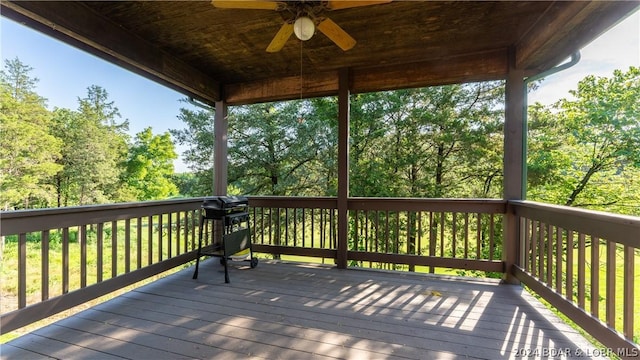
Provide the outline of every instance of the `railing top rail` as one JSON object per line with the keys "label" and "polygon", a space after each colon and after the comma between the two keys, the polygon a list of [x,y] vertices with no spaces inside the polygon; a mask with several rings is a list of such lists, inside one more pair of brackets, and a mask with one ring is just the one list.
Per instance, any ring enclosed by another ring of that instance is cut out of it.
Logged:
{"label": "railing top rail", "polygon": [[174,212],[194,209],[198,209],[202,203],[203,198],[188,198],[168,200],[95,205],[42,209],[0,212],[0,235],[3,236],[59,228],[92,224],[103,222],[128,219],[164,213]]}
{"label": "railing top rail", "polygon": [[331,209],[337,209],[337,197],[301,197],[279,196],[248,196],[249,206],[253,207],[280,208],[298,208]]}
{"label": "railing top rail", "polygon": [[558,226],[564,229],[577,231],[631,246],[636,248],[640,248],[640,217],[603,212],[535,202],[531,201],[517,200],[509,200],[508,204],[510,211],[516,215]]}
{"label": "railing top rail", "polygon": [[425,198],[364,198],[354,197],[348,199],[349,209],[356,210],[379,210],[402,211],[431,211],[468,213],[478,213],[501,214],[506,212],[506,201],[499,199],[471,199],[467,198],[463,199]]}

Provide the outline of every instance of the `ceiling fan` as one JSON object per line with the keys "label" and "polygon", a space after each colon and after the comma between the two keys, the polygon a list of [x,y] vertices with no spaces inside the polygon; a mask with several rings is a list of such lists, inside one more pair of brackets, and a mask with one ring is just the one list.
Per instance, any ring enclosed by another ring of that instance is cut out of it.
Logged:
{"label": "ceiling fan", "polygon": [[388,3],[393,0],[359,0],[297,1],[244,0],[212,0],[212,5],[217,8],[232,9],[243,9],[274,10],[281,13],[285,21],[267,48],[267,52],[279,52],[293,33],[302,41],[309,40],[314,34],[316,28],[343,50],[347,51],[355,46],[356,40],[333,21],[323,14],[328,11]]}

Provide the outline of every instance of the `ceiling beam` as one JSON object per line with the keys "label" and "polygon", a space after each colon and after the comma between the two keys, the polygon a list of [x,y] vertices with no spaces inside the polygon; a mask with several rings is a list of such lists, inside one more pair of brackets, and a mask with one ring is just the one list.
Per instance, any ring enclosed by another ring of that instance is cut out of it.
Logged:
{"label": "ceiling beam", "polygon": [[88,52],[191,97],[210,104],[220,100],[220,84],[196,69],[112,22],[79,2],[69,1],[64,2],[30,1],[9,2],[3,0],[1,4],[2,15],[7,17]]}
{"label": "ceiling beam", "polygon": [[[508,70],[508,57],[507,49],[496,50],[442,59],[407,64],[377,67],[357,68],[351,69],[350,82],[350,88],[353,93],[359,93],[441,85],[465,82],[498,80],[505,78]],[[250,82],[225,85],[223,91],[226,102],[230,105],[237,105],[261,102],[278,101],[321,96],[337,95],[339,87],[339,80],[338,71],[329,71],[284,78],[272,78]]]}
{"label": "ceiling beam", "polygon": [[467,82],[499,80],[506,77],[508,69],[508,53],[507,48],[446,58],[440,58],[433,60],[407,64],[394,65],[372,68],[357,68],[353,70],[352,79],[352,91],[356,93],[380,91],[443,85]]}
{"label": "ceiling beam", "polygon": [[540,72],[557,65],[623,19],[625,15],[632,14],[634,9],[640,7],[640,2],[636,1],[577,1],[573,2],[557,1],[550,4],[547,10],[540,18],[537,24],[516,43],[516,68],[536,72]]}
{"label": "ceiling beam", "polygon": [[272,78],[245,83],[231,84],[225,85],[223,91],[226,102],[230,105],[240,105],[244,104],[265,102],[297,99],[323,96],[336,95],[338,91],[338,71],[329,71],[282,78]]}

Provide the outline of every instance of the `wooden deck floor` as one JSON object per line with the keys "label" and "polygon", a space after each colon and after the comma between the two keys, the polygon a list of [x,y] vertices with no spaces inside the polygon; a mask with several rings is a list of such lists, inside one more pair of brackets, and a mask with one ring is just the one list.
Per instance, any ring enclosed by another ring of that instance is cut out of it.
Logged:
{"label": "wooden deck floor", "polygon": [[54,358],[63,359],[226,359],[249,358],[272,359],[488,359],[517,358],[521,355],[534,355],[538,358],[558,358],[562,355],[594,354],[591,347],[580,335],[563,323],[518,286],[501,285],[494,281],[444,278],[418,274],[363,270],[339,270],[328,266],[291,264],[262,261],[257,268],[251,269],[243,263],[235,263],[230,270],[231,284],[224,284],[223,269],[214,257],[201,264],[199,280],[191,280],[192,269],[184,270],[0,346],[2,359]]}

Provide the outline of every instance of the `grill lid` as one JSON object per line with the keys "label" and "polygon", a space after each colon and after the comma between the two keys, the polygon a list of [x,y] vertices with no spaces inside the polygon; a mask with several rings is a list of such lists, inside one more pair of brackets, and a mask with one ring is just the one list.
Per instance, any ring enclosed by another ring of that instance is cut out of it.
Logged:
{"label": "grill lid", "polygon": [[203,202],[202,207],[206,209],[223,209],[246,208],[248,205],[248,198],[244,196],[215,196],[205,198]]}

